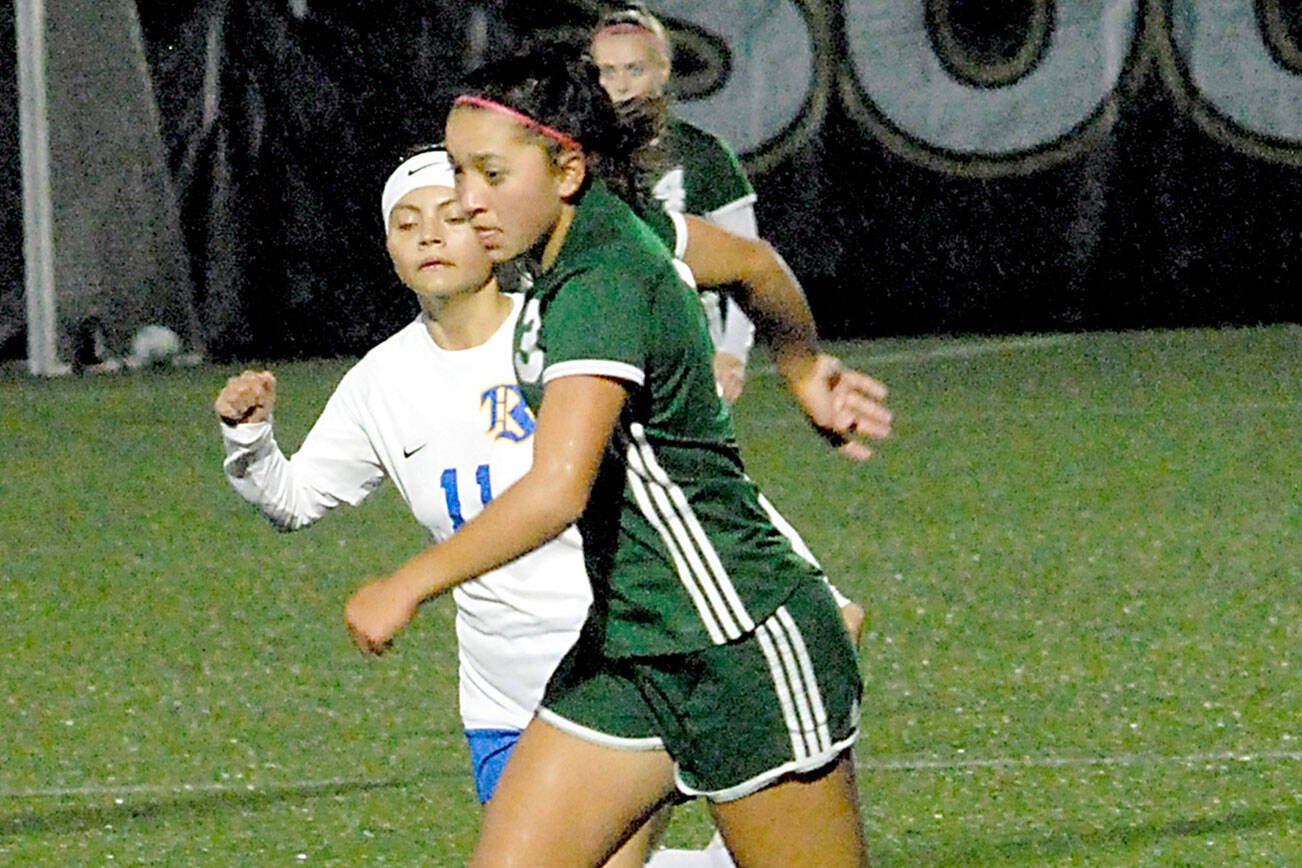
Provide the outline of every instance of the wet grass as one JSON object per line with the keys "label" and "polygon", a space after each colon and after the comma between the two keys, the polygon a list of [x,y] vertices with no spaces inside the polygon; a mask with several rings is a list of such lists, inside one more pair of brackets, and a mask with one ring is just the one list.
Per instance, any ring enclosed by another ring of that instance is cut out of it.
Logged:
{"label": "wet grass", "polygon": [[[1302,660],[1302,481],[1297,444],[1302,423],[1302,328],[1285,327],[1084,335],[1029,342],[924,339],[845,344],[835,349],[890,383],[898,433],[866,466],[837,460],[809,434],[761,360],[737,415],[749,470],[806,537],[838,584],[868,607],[873,624],[861,647],[866,690],[859,760],[864,810],[875,863],[882,865],[1292,865],[1302,861]],[[276,535],[225,486],[210,400],[228,371],[202,367],[43,382],[12,373],[0,377],[0,619],[0,703],[6,723],[0,777],[0,864],[351,865],[461,865],[474,840],[478,816],[456,712],[455,653],[448,602],[429,604],[394,654],[377,663],[356,656],[341,627],[341,603],[360,579],[386,571],[423,542],[392,487],[300,534]],[[347,362],[279,364],[278,437],[293,448]],[[691,805],[674,819],[669,843],[699,845],[710,835],[702,809]]]}

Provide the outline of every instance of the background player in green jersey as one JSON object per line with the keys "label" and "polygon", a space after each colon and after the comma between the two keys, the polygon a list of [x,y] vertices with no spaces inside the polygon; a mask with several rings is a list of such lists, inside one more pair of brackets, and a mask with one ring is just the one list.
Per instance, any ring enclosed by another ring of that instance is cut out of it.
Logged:
{"label": "background player in green jersey", "polygon": [[[666,89],[670,76],[672,52],[669,38],[661,22],[641,4],[632,4],[602,17],[594,30],[588,51],[599,69],[602,85],[616,103],[634,99],[646,99],[661,112],[657,148],[665,164],[656,168],[652,193],[667,210],[696,215],[744,237],[759,237],[754,210],[756,195],[732,149],[719,138],[670,114]],[[746,365],[754,335],[754,325],[731,297],[707,290],[702,293],[715,351],[713,366],[723,396],[730,404],[739,398],[744,385]]]}
{"label": "background player in green jersey", "polygon": [[[526,729],[489,807],[473,865],[597,864],[654,809],[679,794],[705,794],[730,850],[740,865],[860,865],[866,858],[849,747],[857,732],[859,683],[856,661],[825,581],[770,523],[737,453],[728,416],[715,390],[703,313],[663,245],[602,180],[634,196],[638,171],[626,160],[636,142],[619,123],[590,63],[552,51],[501,63],[473,80],[448,118],[448,145],[458,169],[458,192],[490,257],[527,262],[534,277],[517,332],[515,362],[521,385],[538,414],[533,467],[454,535],[354,594],[345,612],[360,648],[380,652],[425,599],[531,549],[579,519],[595,601],[584,635],[553,678],[539,716]],[[880,384],[821,355],[799,285],[790,280],[758,290],[747,300],[773,345],[779,369],[815,424],[842,439],[847,454],[868,457],[860,436],[885,436],[891,427]]]}

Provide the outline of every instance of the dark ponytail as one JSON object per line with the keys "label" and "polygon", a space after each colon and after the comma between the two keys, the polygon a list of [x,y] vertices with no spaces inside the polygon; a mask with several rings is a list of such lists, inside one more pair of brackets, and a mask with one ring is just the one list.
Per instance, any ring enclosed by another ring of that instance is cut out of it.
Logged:
{"label": "dark ponytail", "polygon": [[[648,175],[657,169],[653,142],[662,130],[663,118],[652,103],[635,99],[616,107],[600,84],[596,67],[577,46],[555,42],[539,44],[522,53],[496,60],[470,73],[463,83],[460,94],[485,98],[506,106],[577,141],[585,154],[590,174],[599,178],[637,211],[651,206]],[[539,143],[555,159],[562,147],[559,141],[539,133]]]}

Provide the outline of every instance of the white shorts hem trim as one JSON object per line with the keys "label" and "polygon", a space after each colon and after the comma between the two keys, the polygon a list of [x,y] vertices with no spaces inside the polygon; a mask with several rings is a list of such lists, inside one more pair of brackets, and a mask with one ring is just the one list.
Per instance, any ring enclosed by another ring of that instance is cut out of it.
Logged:
{"label": "white shorts hem trim", "polygon": [[747,796],[765,787],[779,778],[788,774],[814,771],[833,762],[843,751],[858,739],[859,733],[857,727],[847,738],[834,744],[827,750],[801,760],[793,760],[775,768],[770,769],[739,784],[721,790],[709,791],[696,789],[686,784],[675,767],[675,783],[680,792],[689,797],[703,796],[714,802],[727,802]]}
{"label": "white shorts hem trim", "polygon": [[538,718],[564,732],[586,741],[608,747],[624,750],[664,750],[663,740],[658,737],[634,738],[619,737],[590,728],[562,716],[541,706],[535,713]]}

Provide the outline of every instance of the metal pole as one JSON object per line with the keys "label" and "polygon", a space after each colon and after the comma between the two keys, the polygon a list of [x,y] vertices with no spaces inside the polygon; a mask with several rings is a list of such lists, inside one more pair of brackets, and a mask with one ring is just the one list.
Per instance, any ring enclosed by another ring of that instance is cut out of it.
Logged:
{"label": "metal pole", "polygon": [[53,229],[50,184],[45,35],[45,0],[15,0],[19,98],[20,144],[23,181],[25,279],[29,371],[36,376],[66,374],[71,367],[58,361],[56,302],[55,298]]}

